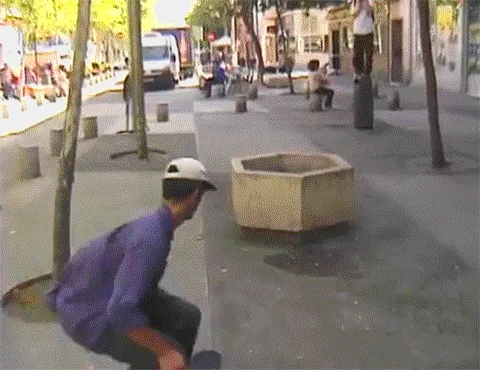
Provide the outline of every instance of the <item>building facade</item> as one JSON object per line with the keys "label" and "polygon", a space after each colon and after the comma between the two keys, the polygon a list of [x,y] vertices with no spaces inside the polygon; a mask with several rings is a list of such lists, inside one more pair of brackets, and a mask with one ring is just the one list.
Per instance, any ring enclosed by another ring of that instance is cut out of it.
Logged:
{"label": "building facade", "polygon": [[[321,65],[329,61],[329,36],[327,14],[328,16],[328,9],[314,9],[309,10],[308,15],[304,10],[298,9],[286,11],[282,14],[285,36],[290,53],[295,59],[295,65],[299,68],[305,68],[310,60],[314,59],[318,59]],[[262,46],[263,57],[266,66],[278,66],[279,55],[283,50],[283,42],[279,42],[281,33],[275,9],[269,9],[263,15],[259,23],[259,39]]]}
{"label": "building facade", "polygon": [[463,17],[465,20],[463,30],[464,36],[465,59],[463,65],[463,83],[462,90],[475,97],[480,97],[480,2],[471,0],[463,4]]}
{"label": "building facade", "polygon": [[[378,0],[375,5],[375,18],[374,41],[375,51],[373,61],[373,75],[377,79],[399,84],[407,84],[411,81],[413,70],[412,53],[410,47],[413,33],[412,2],[408,0]],[[330,53],[334,69],[348,75],[353,74],[352,60],[353,56],[353,18],[351,14],[349,5],[343,5],[331,9],[328,14],[329,28],[329,34],[331,41]]]}
{"label": "building facade", "polygon": [[[432,51],[437,81],[439,88],[457,92],[466,93],[470,95],[480,97],[480,2],[476,0],[430,0],[430,10],[431,14],[430,25],[430,33],[432,44]],[[413,14],[415,25],[415,33],[413,45],[414,55],[414,84],[425,84],[420,35],[418,8],[414,7]]]}

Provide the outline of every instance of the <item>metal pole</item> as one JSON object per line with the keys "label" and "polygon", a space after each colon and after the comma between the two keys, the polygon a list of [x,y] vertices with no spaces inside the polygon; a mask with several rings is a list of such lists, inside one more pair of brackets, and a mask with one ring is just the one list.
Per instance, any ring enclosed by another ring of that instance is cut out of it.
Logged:
{"label": "metal pole", "polygon": [[463,11],[462,28],[461,32],[462,36],[461,57],[462,55],[461,68],[461,90],[464,94],[468,92],[468,65],[469,43],[469,34],[468,30],[469,22],[469,16],[468,1],[464,1],[462,7],[463,5]]}
{"label": "metal pole", "polygon": [[390,74],[391,62],[390,58],[391,56],[391,37],[390,16],[390,0],[387,0],[387,41],[388,39],[387,46],[387,84],[391,84],[391,72]]}

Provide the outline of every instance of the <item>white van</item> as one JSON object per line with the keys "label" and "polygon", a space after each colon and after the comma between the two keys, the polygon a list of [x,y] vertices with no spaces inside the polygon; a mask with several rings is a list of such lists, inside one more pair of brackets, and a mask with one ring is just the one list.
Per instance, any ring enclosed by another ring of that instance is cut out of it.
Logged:
{"label": "white van", "polygon": [[142,38],[142,49],[143,59],[144,81],[152,81],[156,83],[165,83],[168,88],[174,88],[176,83],[178,82],[180,68],[179,63],[178,48],[175,41],[173,43],[169,36],[164,36],[155,32],[145,34]]}

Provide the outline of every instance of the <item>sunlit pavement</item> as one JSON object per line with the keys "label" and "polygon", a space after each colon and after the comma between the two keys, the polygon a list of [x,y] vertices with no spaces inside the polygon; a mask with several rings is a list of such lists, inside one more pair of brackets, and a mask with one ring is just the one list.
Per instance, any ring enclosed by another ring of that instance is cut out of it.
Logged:
{"label": "sunlit pavement", "polygon": [[[453,165],[441,173],[429,168],[429,135],[424,102],[406,98],[403,112],[388,112],[384,100],[376,100],[374,131],[356,131],[352,126],[350,87],[336,79],[337,94],[334,99],[334,109],[316,113],[308,112],[304,95],[288,96],[286,88],[273,95],[261,88],[257,101],[248,101],[248,113],[235,115],[233,97],[205,99],[197,89],[181,89],[146,93],[145,100],[149,126],[148,143],[151,148],[166,150],[167,156],[151,155],[150,162],[139,163],[134,156],[113,161],[108,157],[112,152],[135,147],[135,140],[126,141],[125,136],[106,136],[124,125],[122,94],[107,94],[86,103],[82,114],[99,116],[99,139],[79,141],[73,204],[72,242],[77,248],[93,236],[157,207],[163,165],[174,156],[196,156],[204,163],[219,191],[207,194],[195,219],[179,228],[164,287],[200,305],[204,317],[197,350],[212,348],[222,354],[223,368],[478,368],[478,149],[479,143],[478,120],[471,116],[470,101],[458,98],[455,111],[449,102],[452,96],[442,96],[440,114],[446,152]],[[347,229],[337,230],[321,239],[297,246],[279,238],[247,237],[235,224],[230,201],[230,158],[276,151],[337,153],[355,168],[355,222]],[[43,177],[18,184],[2,192],[2,235],[6,235],[1,257],[7,286],[51,270],[51,229],[57,159],[48,156],[48,131],[62,122],[60,117],[4,141],[39,144]],[[36,368],[81,368],[92,362],[97,368],[122,368],[104,358],[90,354],[71,342],[54,323],[30,322],[2,313],[1,369]],[[169,103],[170,123],[154,123],[157,102]]]}

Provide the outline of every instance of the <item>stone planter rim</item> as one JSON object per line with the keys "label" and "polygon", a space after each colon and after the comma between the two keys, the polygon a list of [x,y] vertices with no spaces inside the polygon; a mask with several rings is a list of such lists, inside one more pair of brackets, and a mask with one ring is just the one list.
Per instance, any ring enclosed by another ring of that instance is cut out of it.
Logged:
{"label": "stone planter rim", "polygon": [[23,282],[21,282],[15,285],[11,288],[4,294],[3,295],[1,299],[1,306],[2,308],[8,305],[11,301],[16,290],[23,290],[35,284],[46,280],[50,280],[54,277],[52,273],[47,273],[49,274],[44,274],[27,280]]}
{"label": "stone planter rim", "polygon": [[[277,152],[275,153],[267,153],[253,156],[232,158],[231,162],[233,170],[239,174],[243,173],[249,175],[276,176],[281,175],[285,177],[302,178],[313,176],[319,174],[326,174],[331,172],[348,171],[354,169],[351,165],[338,155],[331,153],[299,153]],[[327,157],[331,159],[335,162],[335,165],[327,168],[299,173],[256,170],[248,170],[243,167],[242,161],[266,158],[278,158],[282,156],[294,156],[296,155],[306,157]]]}

